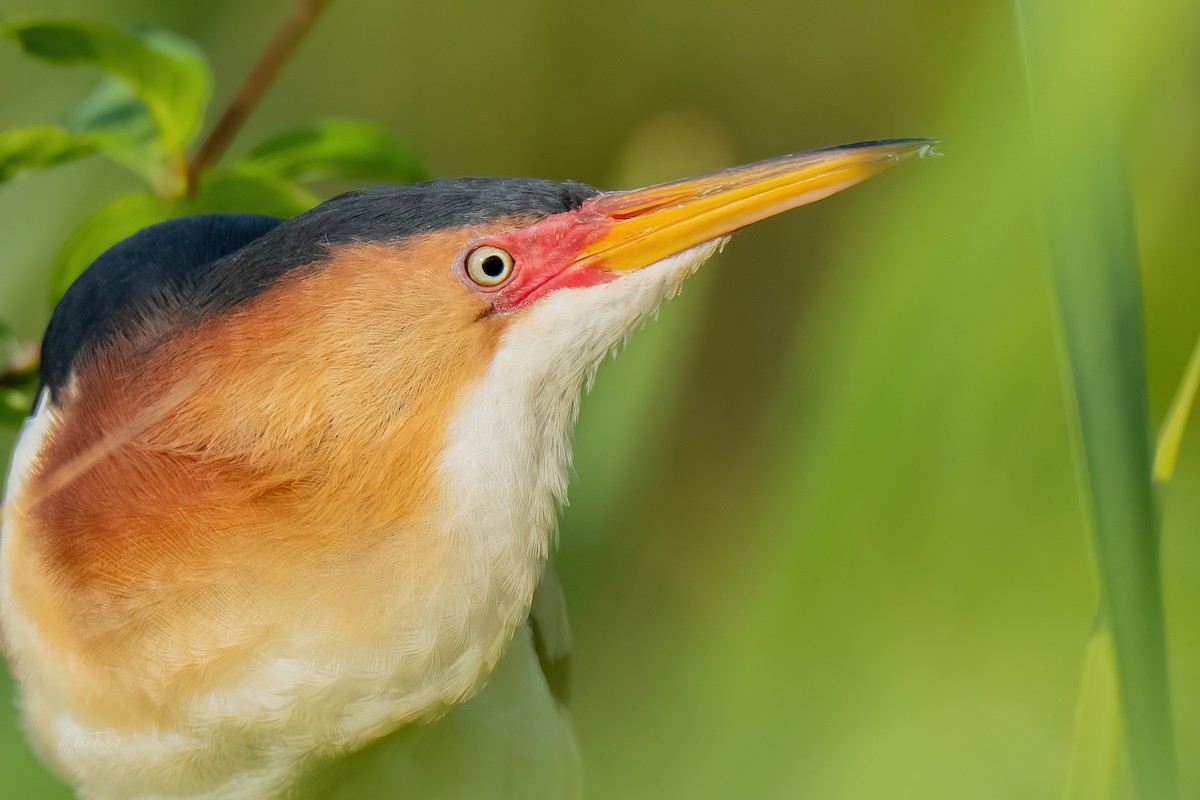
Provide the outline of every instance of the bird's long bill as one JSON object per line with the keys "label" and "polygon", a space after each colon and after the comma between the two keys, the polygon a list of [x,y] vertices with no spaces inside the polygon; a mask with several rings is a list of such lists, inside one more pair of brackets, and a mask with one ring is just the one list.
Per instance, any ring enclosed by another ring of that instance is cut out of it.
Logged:
{"label": "bird's long bill", "polygon": [[875,175],[911,156],[927,154],[937,143],[928,139],[900,139],[853,144],[780,157],[697,177],[629,191],[604,194],[589,202],[583,211],[598,213],[612,222],[603,235],[584,248],[577,263],[592,263],[617,271],[637,269],[789,209],[820,200]]}

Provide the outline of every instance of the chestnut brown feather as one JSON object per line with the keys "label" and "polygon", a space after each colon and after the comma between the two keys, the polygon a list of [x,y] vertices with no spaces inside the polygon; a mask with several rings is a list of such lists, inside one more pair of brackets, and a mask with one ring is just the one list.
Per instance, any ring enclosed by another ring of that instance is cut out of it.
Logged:
{"label": "chestnut brown feather", "polygon": [[[249,302],[147,348],[145,341],[119,340],[79,370],[58,411],[62,420],[40,460],[23,502],[27,541],[44,576],[20,575],[17,594],[37,604],[26,612],[74,659],[121,669],[123,681],[96,687],[88,712],[94,721],[119,727],[117,718],[159,717],[173,707],[172,694],[209,690],[237,673],[262,638],[271,634],[261,620],[283,620],[319,605],[326,621],[352,635],[371,602],[355,593],[353,575],[316,583],[314,577],[350,572],[395,530],[422,531],[412,520],[434,512],[431,484],[446,425],[466,387],[486,369],[507,321],[502,315],[480,319],[485,304],[454,277],[450,268],[464,241],[521,223],[505,219],[476,228],[441,231],[394,245],[377,243],[334,246],[323,271],[278,285]],[[415,582],[436,573],[440,544],[412,532],[404,547],[409,557],[391,569]],[[327,590],[337,596],[312,600]]]}

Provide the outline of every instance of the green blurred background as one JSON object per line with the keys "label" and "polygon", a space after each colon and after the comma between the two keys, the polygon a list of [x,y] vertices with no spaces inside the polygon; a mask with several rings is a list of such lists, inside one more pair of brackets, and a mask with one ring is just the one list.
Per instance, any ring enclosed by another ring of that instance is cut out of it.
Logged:
{"label": "green blurred background", "polygon": [[[574,707],[592,798],[1055,798],[1062,795],[1084,655],[1098,600],[1075,472],[1052,290],[1032,202],[1028,117],[1016,20],[1010,2],[847,0],[841,3],[675,2],[405,4],[380,0],[337,0],[279,78],[232,150],[321,116],[371,119],[408,140],[432,175],[492,174],[571,178],[618,189],[816,146],[890,136],[942,136],[945,158],[911,163],[835,198],[764,223],[738,236],[616,361],[603,367],[581,413],[570,507],[563,512],[559,562],[576,632]],[[1118,12],[1128,33],[1119,87],[1143,267],[1151,411],[1160,422],[1200,329],[1200,5],[1191,0],[1150,0]],[[64,234],[103,201],[137,187],[121,169],[92,158],[0,187],[0,318],[32,339],[47,321],[47,266]],[[1184,797],[1200,792],[1200,431],[1192,426],[1175,479],[1163,493],[1167,621]],[[291,4],[267,1],[9,0],[4,12],[91,17],[126,26],[166,27],[197,40],[214,61],[217,110],[228,100]],[[0,41],[0,128],[59,120],[95,78],[22,59],[16,47]],[[66,797],[26,748],[9,700],[0,712],[0,797]],[[1088,19],[1061,46],[1087,49]]]}

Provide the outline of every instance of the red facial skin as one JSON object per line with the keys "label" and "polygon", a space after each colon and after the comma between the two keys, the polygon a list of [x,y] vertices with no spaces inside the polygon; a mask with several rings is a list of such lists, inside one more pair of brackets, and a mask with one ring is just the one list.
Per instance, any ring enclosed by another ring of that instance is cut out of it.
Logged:
{"label": "red facial skin", "polygon": [[[557,289],[590,287],[614,280],[620,273],[605,269],[599,258],[579,258],[585,248],[601,239],[613,227],[614,219],[593,210],[596,197],[574,211],[553,215],[524,228],[493,236],[482,237],[469,243],[460,255],[455,271],[466,286],[490,303],[494,313],[508,313],[527,306]],[[465,270],[466,257],[473,250],[485,244],[506,250],[513,260],[512,274],[505,282],[493,287],[481,286],[470,279]]]}

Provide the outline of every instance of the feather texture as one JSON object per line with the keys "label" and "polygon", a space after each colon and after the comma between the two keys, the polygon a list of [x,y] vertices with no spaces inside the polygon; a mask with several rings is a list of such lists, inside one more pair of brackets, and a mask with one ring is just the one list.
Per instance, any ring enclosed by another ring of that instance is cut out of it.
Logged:
{"label": "feather texture", "polygon": [[[69,378],[22,439],[22,455],[6,506],[0,558],[0,608],[10,656],[21,680],[28,727],[48,761],[91,798],[263,798],[286,795],[313,765],[327,765],[414,725],[431,724],[480,690],[529,612],[567,486],[571,434],[584,381],[716,247],[708,244],[602,285],[554,292],[518,313],[493,316],[451,273],[463,242],[528,222],[503,218],[474,228],[438,231],[392,243],[333,245],[321,270],[295,272],[233,308],[185,327],[142,325],[74,363]],[[521,627],[521,658],[537,666],[530,630]],[[79,747],[91,731],[104,731],[108,748]]]}

